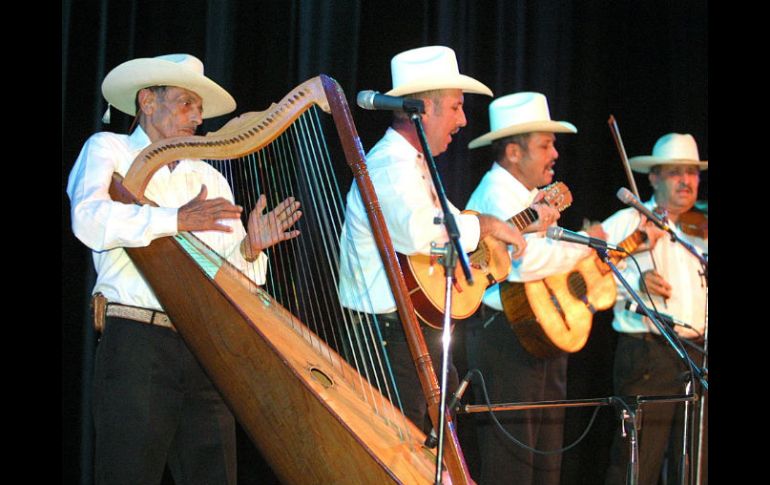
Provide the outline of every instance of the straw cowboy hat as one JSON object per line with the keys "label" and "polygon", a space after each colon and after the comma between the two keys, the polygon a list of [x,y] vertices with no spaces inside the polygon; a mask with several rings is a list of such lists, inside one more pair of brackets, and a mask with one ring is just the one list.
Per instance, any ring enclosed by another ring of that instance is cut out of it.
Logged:
{"label": "straw cowboy hat", "polygon": [[102,83],[102,92],[108,103],[124,113],[135,116],[135,101],[137,92],[144,88],[154,86],[176,86],[192,91],[203,99],[203,118],[210,118],[232,112],[236,107],[236,102],[230,94],[216,83],[204,75],[203,63],[197,58],[188,54],[170,54],[149,58],[138,58],[122,63],[109,72]]}
{"label": "straw cowboy hat", "polygon": [[669,133],[659,138],[653,148],[652,156],[640,156],[629,158],[629,164],[633,171],[641,173],[649,173],[651,168],[656,165],[695,165],[701,170],[708,170],[708,161],[701,161],[699,156],[696,142],[693,136],[689,134]]}
{"label": "straw cowboy hat", "polygon": [[503,96],[489,104],[490,132],[471,141],[468,146],[472,149],[488,145],[494,140],[514,135],[533,132],[576,133],[578,129],[572,124],[565,121],[551,121],[550,114],[546,98],[543,94],[534,92],[522,92]]}
{"label": "straw cowboy hat", "polygon": [[492,91],[484,84],[468,76],[460,74],[455,53],[452,49],[444,46],[427,46],[402,52],[394,56],[391,61],[391,71],[393,88],[385,94],[392,96],[400,96],[438,89],[460,89],[464,92],[482,94],[493,96]]}

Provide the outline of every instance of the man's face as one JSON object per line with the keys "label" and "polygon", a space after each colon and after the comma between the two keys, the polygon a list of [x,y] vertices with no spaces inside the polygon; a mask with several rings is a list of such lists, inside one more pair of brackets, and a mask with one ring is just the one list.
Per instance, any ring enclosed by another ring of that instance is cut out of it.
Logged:
{"label": "man's face", "polygon": [[516,173],[513,174],[530,190],[535,188],[544,186],[549,184],[553,181],[555,160],[558,158],[559,154],[555,147],[555,133],[535,132],[530,135],[528,141],[526,150],[522,150],[517,144],[513,146],[518,148],[518,159],[514,165]]}
{"label": "man's face", "polygon": [[[139,98],[146,117],[145,130],[152,142],[173,137],[194,135],[197,128],[202,122],[202,113],[203,109],[201,97],[193,92],[183,88],[170,86],[166,88],[164,92],[152,92],[147,90],[146,99]],[[143,106],[147,102],[147,109]]]}
{"label": "man's face", "polygon": [[696,202],[699,184],[699,167],[692,165],[662,165],[649,173],[649,180],[654,190],[656,202],[661,207],[674,214],[679,214],[690,210]]}
{"label": "man's face", "polygon": [[464,97],[461,89],[448,89],[443,92],[436,102],[430,99],[426,100],[426,111],[422,119],[425,133],[432,155],[437,156],[446,151],[452,140],[452,135],[456,134],[460,129],[466,125],[466,120],[463,108]]}

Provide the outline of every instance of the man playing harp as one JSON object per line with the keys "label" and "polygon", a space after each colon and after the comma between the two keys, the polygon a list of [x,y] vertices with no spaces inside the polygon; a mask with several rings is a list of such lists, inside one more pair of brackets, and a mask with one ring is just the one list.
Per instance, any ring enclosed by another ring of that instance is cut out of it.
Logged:
{"label": "man playing harp", "polygon": [[135,59],[119,65],[107,75],[102,86],[104,97],[112,106],[136,118],[137,128],[128,136],[103,131],[88,138],[70,174],[67,189],[71,202],[72,227],[75,235],[92,250],[98,278],[94,287],[95,307],[105,309],[103,314],[95,313],[95,323],[102,336],[97,347],[94,378],[95,474],[97,483],[160,483],[167,462],[177,484],[192,476],[201,483],[236,483],[235,429],[233,416],[197,361],[176,332],[158,300],[123,248],[147,246],[155,239],[189,230],[259,284],[263,283],[268,260],[262,250],[300,234],[289,228],[300,218],[299,203],[290,197],[265,214],[265,195],[261,195],[244,228],[240,218],[243,208],[233,203],[233,194],[225,178],[205,161],[181,160],[162,167],[149,183],[144,194],[158,206],[122,204],[110,199],[109,188],[113,173],[124,176],[139,152],[150,144],[173,137],[193,135],[203,119],[231,113],[236,105],[231,95],[203,74],[202,61],[186,53]]}
{"label": "man playing harp", "polygon": [[[340,246],[340,298],[343,305],[360,313],[362,320],[376,325],[391,365],[404,414],[418,426],[426,431],[430,429],[426,402],[404,334],[393,296],[375,243],[358,188],[354,182],[348,195]],[[389,233],[396,251],[406,255],[430,253],[430,242],[444,243],[448,239],[443,226],[434,224],[434,220],[441,212],[415,127],[406,114],[396,112],[392,124],[383,137],[367,154],[367,168],[376,192]],[[473,78],[460,74],[454,50],[443,46],[429,46],[401,52],[391,60],[393,88],[387,95],[416,97],[424,101],[425,107],[422,122],[431,153],[436,156],[446,151],[453,135],[467,124],[463,109],[464,92],[492,95],[488,87]],[[480,238],[490,235],[517,247],[515,258],[521,255],[526,243],[517,229],[492,216],[463,214],[450,205],[458,224],[463,248],[467,251],[474,250]],[[422,330],[435,369],[439,374],[442,348],[441,332],[423,324]],[[456,369],[451,364],[448,385],[450,391],[459,384]]]}

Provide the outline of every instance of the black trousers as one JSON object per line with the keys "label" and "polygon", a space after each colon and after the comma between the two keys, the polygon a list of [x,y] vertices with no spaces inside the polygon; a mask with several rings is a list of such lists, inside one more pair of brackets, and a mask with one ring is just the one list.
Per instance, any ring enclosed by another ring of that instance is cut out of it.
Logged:
{"label": "black trousers", "polygon": [[160,484],[167,462],[177,485],[198,484],[236,484],[236,450],[234,418],[198,362],[175,331],[169,329],[119,318],[109,317],[97,348],[94,379],[95,473],[97,484]]}
{"label": "black trousers", "polygon": [[[562,400],[566,398],[567,354],[562,354],[550,359],[536,358],[523,348],[503,313],[484,307],[464,323],[466,330],[466,345],[469,369],[478,368],[484,377],[491,404],[509,402],[530,402],[550,400]],[[561,454],[544,455],[531,452],[509,440],[498,428],[485,412],[475,415],[481,463],[479,485],[498,484],[558,484],[560,480]],[[555,450],[563,446],[564,408],[553,408],[497,412],[496,416],[508,433],[530,447],[545,451]],[[484,403],[481,384],[474,380],[474,396],[477,404]]]}
{"label": "black trousers", "polygon": [[[419,428],[427,433],[433,428],[427,410],[427,402],[423,393],[411,353],[409,349],[400,319],[396,312],[385,314],[377,314],[376,319],[381,339],[381,350],[387,354],[404,414]],[[437,330],[422,323],[421,327],[437,378],[440,386],[443,347],[442,342],[442,330]],[[452,362],[451,347],[448,359],[447,392],[447,398],[457,389],[459,382],[456,368]],[[370,315],[367,320],[374,321]]]}
{"label": "black trousers", "polygon": [[[639,336],[619,333],[613,374],[615,394],[621,396],[656,396],[683,395],[687,378],[687,369],[675,352],[660,336],[645,333]],[[684,403],[646,403],[642,405],[639,435],[639,485],[657,485],[660,481],[662,467],[668,451],[668,464],[666,478],[669,484],[679,483],[679,466],[682,449],[682,429],[684,421]],[[621,437],[619,426],[613,438],[606,481],[606,485],[622,485],[626,483],[626,473],[630,455],[629,443]],[[702,457],[703,483],[707,483],[707,451]],[[704,445],[707,450],[707,400],[705,398]],[[701,358],[696,351],[688,348],[688,353],[695,363],[700,363]]]}

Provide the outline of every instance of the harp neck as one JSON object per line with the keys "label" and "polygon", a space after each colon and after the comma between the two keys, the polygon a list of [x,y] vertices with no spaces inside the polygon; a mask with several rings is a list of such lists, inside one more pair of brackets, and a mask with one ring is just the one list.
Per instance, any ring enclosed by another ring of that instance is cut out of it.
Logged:
{"label": "harp neck", "polygon": [[249,112],[232,119],[220,129],[203,136],[175,137],[159,141],[148,146],[139,154],[123,179],[124,188],[137,199],[142,199],[147,186],[153,175],[162,167],[176,161],[184,159],[204,159],[218,160],[239,157],[260,149],[269,144],[277,137],[303,113],[313,105],[317,105],[326,112],[331,112],[323,87],[326,76],[321,75],[304,82],[289,93],[279,103],[274,103],[266,110],[259,112]]}

